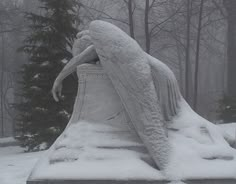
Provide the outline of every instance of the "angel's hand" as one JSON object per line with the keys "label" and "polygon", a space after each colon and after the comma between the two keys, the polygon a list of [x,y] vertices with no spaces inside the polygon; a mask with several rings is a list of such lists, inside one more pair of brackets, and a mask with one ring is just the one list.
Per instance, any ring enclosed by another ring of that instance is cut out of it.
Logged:
{"label": "angel's hand", "polygon": [[58,99],[62,97],[62,82],[58,82],[56,79],[55,82],[54,82],[52,90],[51,90],[54,100],[57,102],[60,100]]}

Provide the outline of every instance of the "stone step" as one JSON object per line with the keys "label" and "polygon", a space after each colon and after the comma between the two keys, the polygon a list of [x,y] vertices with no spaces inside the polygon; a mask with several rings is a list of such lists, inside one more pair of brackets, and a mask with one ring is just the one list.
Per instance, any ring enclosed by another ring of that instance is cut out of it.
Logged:
{"label": "stone step", "polygon": [[183,183],[176,181],[177,182],[172,181],[162,180],[117,180],[113,179],[115,180],[29,180],[28,179],[27,184],[169,184],[184,184],[182,183],[191,184],[234,184],[236,183],[236,179],[202,179],[190,180],[182,181]]}

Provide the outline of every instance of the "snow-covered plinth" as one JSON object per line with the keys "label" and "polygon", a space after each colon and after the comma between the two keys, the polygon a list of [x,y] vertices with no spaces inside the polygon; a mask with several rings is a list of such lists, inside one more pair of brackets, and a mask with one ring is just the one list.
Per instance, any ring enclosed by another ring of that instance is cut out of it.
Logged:
{"label": "snow-covered plinth", "polygon": [[[168,138],[172,149],[171,151],[169,164],[166,171],[162,172],[156,168],[146,149],[134,131],[124,108],[109,79],[100,66],[94,65],[83,65],[78,68],[79,84],[79,89],[73,112],[72,118],[64,132],[47,152],[42,157],[36,165],[31,174],[28,180],[28,184],[132,184],[156,184],[182,180],[188,183],[214,183],[218,184],[229,183],[236,183],[236,151],[225,143],[218,133],[221,132],[215,125],[211,125],[207,121],[191,111],[187,104],[183,100],[181,110],[174,120],[168,132]],[[208,128],[212,131],[209,135]]]}
{"label": "snow-covered plinth", "polygon": [[61,136],[57,140],[50,149],[40,160],[32,172],[29,180],[51,180],[58,179],[62,180],[69,179],[119,179],[154,178],[161,178],[161,175],[151,165],[155,165],[149,155],[146,149],[136,134],[131,127],[130,120],[121,102],[108,77],[99,65],[92,65],[86,64],[78,67],[79,88],[72,117],[67,127]]}
{"label": "snow-covered plinth", "polygon": [[197,180],[188,180],[183,182],[179,181],[175,181],[159,180],[41,180],[27,181],[27,184],[235,184],[236,180],[232,179],[201,179]]}

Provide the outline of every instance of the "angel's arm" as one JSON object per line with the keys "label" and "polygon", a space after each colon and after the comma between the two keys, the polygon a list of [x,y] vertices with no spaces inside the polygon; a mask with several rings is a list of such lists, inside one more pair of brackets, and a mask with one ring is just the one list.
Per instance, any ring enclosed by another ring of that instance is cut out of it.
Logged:
{"label": "angel's arm", "polygon": [[54,96],[55,101],[59,101],[58,96],[58,95],[61,96],[62,85],[62,81],[69,75],[75,71],[76,71],[76,67],[81,64],[90,62],[98,59],[98,56],[95,49],[93,45],[91,45],[80,54],[74,57],[67,63],[63,69],[59,74],[54,82],[52,90],[53,98]]}
{"label": "angel's arm", "polygon": [[67,63],[63,69],[59,74],[56,79],[56,81],[61,82],[69,75],[75,71],[77,66],[84,63],[88,63],[97,59],[98,59],[98,56],[95,50],[93,45],[91,45],[80,54],[74,57]]}

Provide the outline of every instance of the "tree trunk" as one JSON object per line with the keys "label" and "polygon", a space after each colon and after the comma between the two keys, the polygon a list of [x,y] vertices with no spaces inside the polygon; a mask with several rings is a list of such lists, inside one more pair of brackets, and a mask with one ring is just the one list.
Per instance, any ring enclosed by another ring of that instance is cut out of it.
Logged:
{"label": "tree trunk", "polygon": [[1,64],[0,66],[1,66],[0,70],[1,74],[0,79],[1,79],[0,84],[0,93],[1,113],[0,115],[1,119],[1,136],[4,137],[4,66],[5,68],[4,63],[5,56],[4,53],[4,44],[5,46],[4,39],[4,34],[2,34],[2,52],[1,56],[2,55],[0,63]]}
{"label": "tree trunk", "polygon": [[195,65],[194,82],[194,102],[193,107],[196,112],[197,109],[198,93],[198,79],[199,63],[200,46],[201,36],[202,19],[203,8],[204,2],[204,0],[201,0],[200,5],[199,17],[198,21],[197,36],[196,53]]}
{"label": "tree trunk", "polygon": [[227,95],[230,96],[236,96],[236,84],[235,86],[236,80],[236,36],[236,1],[234,0],[224,0],[224,5],[227,11],[227,21],[228,25],[227,36],[227,60],[227,70],[228,68],[227,77]]}
{"label": "tree trunk", "polygon": [[145,18],[144,22],[145,26],[145,30],[146,46],[146,52],[149,53],[150,53],[150,40],[149,25],[149,11],[150,9],[149,4],[149,0],[146,0],[145,7]]}
{"label": "tree trunk", "polygon": [[129,22],[130,36],[135,39],[134,30],[133,14],[132,1],[132,0],[129,0],[128,3],[128,8],[129,18]]}
{"label": "tree trunk", "polygon": [[186,33],[186,43],[185,60],[186,64],[185,69],[185,93],[186,101],[189,102],[190,100],[190,88],[189,90],[190,86],[189,83],[191,82],[191,78],[190,67],[191,69],[190,60],[190,29],[191,13],[191,5],[190,0],[187,0],[187,8],[186,6],[187,11],[186,20],[187,24]]}

